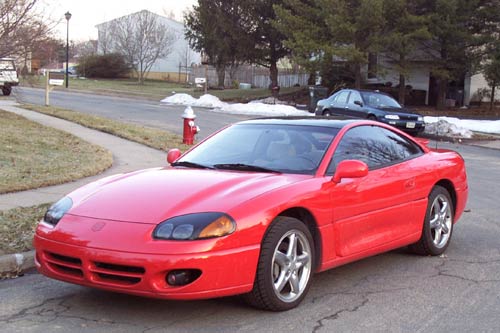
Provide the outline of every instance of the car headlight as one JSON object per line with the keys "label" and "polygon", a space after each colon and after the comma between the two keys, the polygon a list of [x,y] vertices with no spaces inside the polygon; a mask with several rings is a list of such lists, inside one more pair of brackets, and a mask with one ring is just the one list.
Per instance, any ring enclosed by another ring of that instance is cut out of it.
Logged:
{"label": "car headlight", "polygon": [[418,121],[424,121],[424,117],[422,116],[418,116]]}
{"label": "car headlight", "polygon": [[59,222],[62,218],[71,208],[73,204],[72,200],[68,197],[64,197],[52,205],[47,211],[44,216],[43,221],[44,222],[54,226]]}
{"label": "car headlight", "polygon": [[203,213],[198,213],[179,216],[171,218],[159,224],[153,232],[153,238],[167,240],[192,240],[219,237],[231,234],[236,228],[236,224],[232,218],[226,214],[218,212],[207,212]]}
{"label": "car headlight", "polygon": [[398,120],[401,118],[397,115],[392,115],[388,114],[390,115],[385,115],[384,118],[394,120]]}

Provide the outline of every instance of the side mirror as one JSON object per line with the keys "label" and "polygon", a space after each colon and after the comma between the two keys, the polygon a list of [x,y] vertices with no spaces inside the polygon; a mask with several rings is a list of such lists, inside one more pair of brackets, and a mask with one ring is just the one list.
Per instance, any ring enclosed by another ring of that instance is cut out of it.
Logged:
{"label": "side mirror", "polygon": [[167,161],[170,165],[171,164],[177,160],[181,155],[181,153],[179,149],[175,148],[169,150],[167,156]]}
{"label": "side mirror", "polygon": [[357,106],[363,107],[363,103],[361,101],[357,100],[353,102],[355,103],[353,104],[359,105]]}
{"label": "side mirror", "polygon": [[368,168],[367,164],[361,161],[357,160],[342,160],[338,165],[335,173],[332,179],[332,181],[336,183],[340,183],[341,179],[346,178],[360,178],[365,177],[368,173]]}

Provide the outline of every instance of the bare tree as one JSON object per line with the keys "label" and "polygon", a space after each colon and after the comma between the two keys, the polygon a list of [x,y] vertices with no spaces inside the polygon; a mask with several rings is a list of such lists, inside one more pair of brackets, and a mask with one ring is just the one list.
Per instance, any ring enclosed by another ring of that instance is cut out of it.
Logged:
{"label": "bare tree", "polygon": [[111,52],[112,52],[112,46],[113,44],[112,35],[110,31],[111,27],[109,22],[108,24],[107,22],[100,25],[99,24],[98,35],[98,43],[97,47],[99,52],[103,54],[107,54]]}
{"label": "bare tree", "polygon": [[43,18],[41,14],[37,13],[34,8],[37,0],[0,0],[0,57],[11,56],[25,57],[32,52],[35,45],[48,38],[55,23],[46,18]]}
{"label": "bare tree", "polygon": [[84,57],[97,54],[97,41],[95,40],[88,40],[86,41],[82,41],[74,43],[71,46],[71,50],[70,50],[73,55],[73,56],[80,57]]}
{"label": "bare tree", "polygon": [[173,45],[178,38],[175,33],[159,20],[160,16],[145,10],[143,11],[116,19],[110,23],[111,27],[110,31],[114,40],[114,51],[118,52],[124,55],[133,67],[137,75],[139,82],[143,83],[145,78],[151,69],[156,60],[166,57],[173,50]]}
{"label": "bare tree", "polygon": [[187,43],[184,46],[178,49],[177,50],[177,54],[180,60],[179,67],[180,65],[180,72],[182,69],[186,76],[186,82],[189,82],[189,74],[191,71],[191,65],[193,61],[193,56],[194,56],[193,52]]}

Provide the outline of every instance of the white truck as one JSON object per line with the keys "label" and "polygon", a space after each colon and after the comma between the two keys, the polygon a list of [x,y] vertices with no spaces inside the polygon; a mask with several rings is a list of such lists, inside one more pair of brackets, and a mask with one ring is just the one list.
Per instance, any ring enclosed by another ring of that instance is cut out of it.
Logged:
{"label": "white truck", "polygon": [[0,87],[2,91],[3,95],[7,96],[11,94],[12,88],[14,86],[18,86],[19,82],[14,61],[14,60],[10,58],[0,58]]}

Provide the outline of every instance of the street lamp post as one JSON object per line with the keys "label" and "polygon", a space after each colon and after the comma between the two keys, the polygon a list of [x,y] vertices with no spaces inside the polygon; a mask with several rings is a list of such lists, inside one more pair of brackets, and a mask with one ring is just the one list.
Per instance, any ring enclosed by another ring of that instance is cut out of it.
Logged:
{"label": "street lamp post", "polygon": [[66,53],[66,85],[65,83],[66,88],[68,88],[69,80],[69,67],[68,69],[69,63],[69,21],[72,15],[68,10],[65,14],[65,17],[67,21],[67,34]]}

